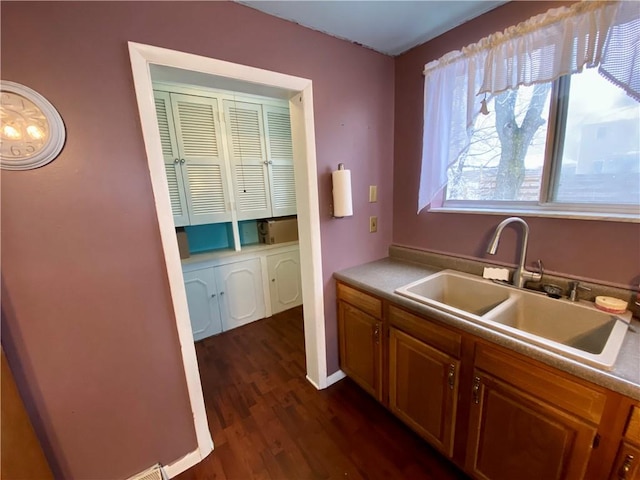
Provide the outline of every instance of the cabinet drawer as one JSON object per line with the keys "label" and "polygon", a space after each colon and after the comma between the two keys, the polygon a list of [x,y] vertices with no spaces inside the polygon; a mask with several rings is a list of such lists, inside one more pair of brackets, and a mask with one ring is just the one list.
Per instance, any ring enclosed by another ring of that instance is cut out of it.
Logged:
{"label": "cabinet drawer", "polygon": [[640,446],[640,405],[636,405],[631,407],[631,413],[626,427],[624,436],[627,440]]}
{"label": "cabinet drawer", "polygon": [[382,304],[381,300],[342,283],[337,283],[337,291],[338,299],[342,300],[354,306],[380,320],[382,316]]}
{"label": "cabinet drawer", "polygon": [[595,424],[599,423],[605,407],[606,395],[603,391],[599,391],[543,368],[538,367],[530,362],[484,344],[477,344],[475,358],[475,367],[489,373],[496,377],[537,397],[542,399]]}
{"label": "cabinet drawer", "polygon": [[391,324],[399,329],[444,352],[457,358],[460,358],[461,340],[461,334],[455,332],[436,324],[431,321],[408,312],[392,305],[389,305],[389,320]]}

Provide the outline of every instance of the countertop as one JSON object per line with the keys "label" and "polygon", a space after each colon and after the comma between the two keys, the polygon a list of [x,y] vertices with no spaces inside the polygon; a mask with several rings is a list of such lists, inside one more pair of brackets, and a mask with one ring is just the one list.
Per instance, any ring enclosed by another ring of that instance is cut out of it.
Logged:
{"label": "countertop", "polygon": [[[490,329],[481,325],[471,322],[404,297],[394,293],[395,289],[443,269],[392,258],[379,260],[333,273],[335,278],[415,312],[423,314],[456,328],[515,351],[578,377],[640,401],[640,334],[628,330],[614,367],[611,371],[600,370]],[[631,325],[640,333],[640,321],[634,318]]]}

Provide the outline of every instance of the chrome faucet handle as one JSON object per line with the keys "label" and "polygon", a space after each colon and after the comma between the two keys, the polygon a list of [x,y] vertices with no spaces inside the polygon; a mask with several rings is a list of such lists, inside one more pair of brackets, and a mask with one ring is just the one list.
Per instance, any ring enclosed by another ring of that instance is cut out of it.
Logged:
{"label": "chrome faucet handle", "polygon": [[537,262],[538,268],[538,272],[540,276],[539,280],[541,280],[544,274],[544,267],[543,263],[541,259],[538,259]]}
{"label": "chrome faucet handle", "polygon": [[573,302],[579,301],[578,300],[578,289],[581,289],[587,291],[591,291],[591,289],[580,284],[580,282],[576,281],[572,281],[570,282],[569,283],[569,294],[568,299]]}

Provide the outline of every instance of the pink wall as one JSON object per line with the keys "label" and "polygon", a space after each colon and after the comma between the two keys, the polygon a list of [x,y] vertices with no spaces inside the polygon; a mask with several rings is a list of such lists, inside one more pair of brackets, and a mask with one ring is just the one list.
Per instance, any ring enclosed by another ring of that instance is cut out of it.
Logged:
{"label": "pink wall", "polygon": [[[425,64],[452,50],[458,49],[496,31],[500,31],[534,15],[568,2],[513,2],[500,7],[396,58],[395,98],[394,213],[393,242],[401,245],[459,255],[515,264],[517,247],[515,230],[507,229],[496,256],[487,256],[485,250],[494,228],[506,216],[436,213],[423,212],[417,216],[418,177],[420,170],[423,102],[423,80],[422,71]],[[529,263],[542,258],[548,270],[572,276],[627,286],[640,283],[640,224],[560,219],[526,218],[531,228],[528,256]]]}
{"label": "pink wall", "polygon": [[[334,271],[385,256],[392,233],[393,59],[229,2],[2,2],[2,78],[25,84],[47,97],[59,109],[67,128],[67,144],[56,162],[30,172],[2,172],[3,344],[54,472],[61,478],[124,478],[156,462],[170,463],[196,448],[196,444],[158,231],[129,62],[127,41],[141,42],[313,79],[329,373],[338,369],[334,288],[331,276]],[[352,170],[355,216],[341,220],[329,219],[330,173],[340,161]],[[379,204],[367,204],[368,185],[379,185]],[[379,233],[368,234],[368,216],[379,215]]]}

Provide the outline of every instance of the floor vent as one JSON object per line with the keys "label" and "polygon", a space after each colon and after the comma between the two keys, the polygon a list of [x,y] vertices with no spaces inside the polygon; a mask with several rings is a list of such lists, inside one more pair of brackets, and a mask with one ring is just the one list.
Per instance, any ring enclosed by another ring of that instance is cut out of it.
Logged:
{"label": "floor vent", "polygon": [[164,472],[160,464],[157,464],[152,467],[127,479],[128,480],[168,480],[168,478]]}

